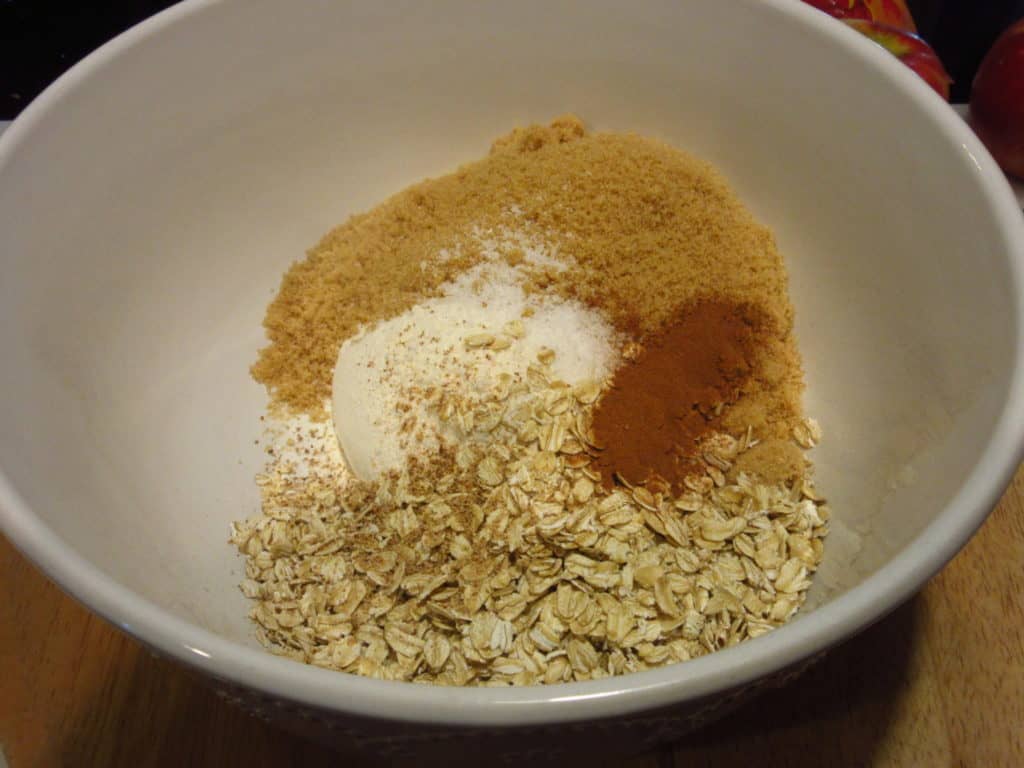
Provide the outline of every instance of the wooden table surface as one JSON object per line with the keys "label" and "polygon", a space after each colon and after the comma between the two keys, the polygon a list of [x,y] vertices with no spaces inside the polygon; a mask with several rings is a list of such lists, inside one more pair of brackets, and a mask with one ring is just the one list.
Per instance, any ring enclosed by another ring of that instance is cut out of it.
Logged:
{"label": "wooden table surface", "polygon": [[[837,649],[789,687],[768,693],[708,729],[652,754],[612,763],[636,768],[721,766],[741,768],[823,766],[1024,766],[1024,467],[994,512],[963,552],[915,598],[868,631]],[[6,596],[0,603],[0,741],[11,768],[46,766],[180,766],[203,765],[284,768],[288,766],[357,765],[252,718],[220,699],[204,684],[167,661],[155,659],[137,644],[68,598],[0,538],[0,578]]]}

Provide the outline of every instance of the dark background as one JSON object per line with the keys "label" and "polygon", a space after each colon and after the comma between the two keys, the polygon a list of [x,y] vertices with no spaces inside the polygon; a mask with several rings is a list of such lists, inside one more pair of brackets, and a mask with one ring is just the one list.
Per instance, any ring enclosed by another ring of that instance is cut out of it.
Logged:
{"label": "dark background", "polygon": [[[174,3],[167,0],[110,0],[95,2],[77,0],[0,0],[0,119],[12,119],[49,83],[86,54],[124,30]],[[996,36],[1016,18],[1024,17],[1024,0],[908,0],[920,33],[936,49],[954,80],[951,99],[956,102],[966,101],[975,69]]]}

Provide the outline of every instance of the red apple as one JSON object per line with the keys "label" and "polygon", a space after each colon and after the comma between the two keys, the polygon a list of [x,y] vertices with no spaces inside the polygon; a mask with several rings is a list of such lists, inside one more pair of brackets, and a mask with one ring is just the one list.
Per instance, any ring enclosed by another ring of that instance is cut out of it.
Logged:
{"label": "red apple", "polygon": [[870,12],[871,20],[916,34],[917,29],[911,13],[904,0],[861,0]]}
{"label": "red apple", "polygon": [[1024,18],[1003,32],[983,59],[972,84],[969,119],[973,128],[999,164],[1007,173],[1024,179]]}
{"label": "red apple", "polygon": [[835,18],[843,19],[848,18],[858,18],[866,20],[872,20],[870,12],[864,3],[856,0],[804,0],[805,3],[814,7]]}
{"label": "red apple", "polygon": [[952,81],[934,50],[918,35],[897,28],[859,19],[845,19],[844,22],[879,44],[922,77],[938,94],[948,101],[949,95],[949,86]]}
{"label": "red apple", "polygon": [[804,2],[836,18],[843,19],[859,19],[881,23],[912,32],[916,32],[916,27],[905,0],[804,0]]}

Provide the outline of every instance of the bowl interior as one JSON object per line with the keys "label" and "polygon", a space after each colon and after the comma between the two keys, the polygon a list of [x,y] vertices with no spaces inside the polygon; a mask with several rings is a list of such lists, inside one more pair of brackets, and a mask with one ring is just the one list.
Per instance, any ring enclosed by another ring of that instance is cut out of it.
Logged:
{"label": "bowl interior", "polygon": [[174,615],[242,644],[255,645],[238,588],[242,564],[226,542],[229,521],[255,513],[262,392],[246,372],[262,340],[261,317],[285,268],[331,227],[423,176],[440,174],[485,153],[490,140],[515,126],[573,111],[598,130],[630,130],[664,139],[717,164],[760,220],[772,227],[788,263],[808,384],[805,408],[823,424],[826,438],[815,453],[820,487],[832,501],[836,522],[810,604],[819,606],[852,589],[909,545],[946,506],[974,467],[1005,402],[1016,355],[1016,305],[1006,247],[968,147],[935,120],[928,99],[905,100],[903,73],[866,66],[860,42],[838,47],[811,17],[770,2],[479,4],[301,4],[251,0],[192,4],[74,73],[11,132],[0,162],[0,353],[0,466],[17,493],[69,546],[118,581]]}

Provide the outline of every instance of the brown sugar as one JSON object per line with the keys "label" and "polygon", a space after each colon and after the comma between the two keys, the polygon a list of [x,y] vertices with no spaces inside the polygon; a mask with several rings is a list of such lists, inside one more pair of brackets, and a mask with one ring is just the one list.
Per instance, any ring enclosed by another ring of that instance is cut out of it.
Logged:
{"label": "brown sugar", "polygon": [[[659,332],[684,306],[702,296],[755,307],[770,320],[775,331],[762,339],[760,376],[748,383],[742,399],[721,418],[721,428],[737,433],[753,425],[775,471],[796,466],[789,448],[790,427],[800,414],[801,370],[792,332],[792,309],[786,296],[787,276],[770,231],[755,221],[713,166],[658,141],[629,134],[587,133],[579,119],[564,116],[547,127],[520,128],[495,141],[488,156],[445,176],[418,183],[333,230],[286,274],[263,322],[270,342],[251,369],[253,376],[267,387],[274,405],[322,419],[339,346],[359,329],[408,309],[482,258],[478,234],[511,229],[542,241],[566,269],[528,268],[533,288],[574,298],[601,310],[616,327],[638,341]],[[503,258],[522,267],[522,254],[510,249]],[[773,444],[789,459],[774,454]]]}

